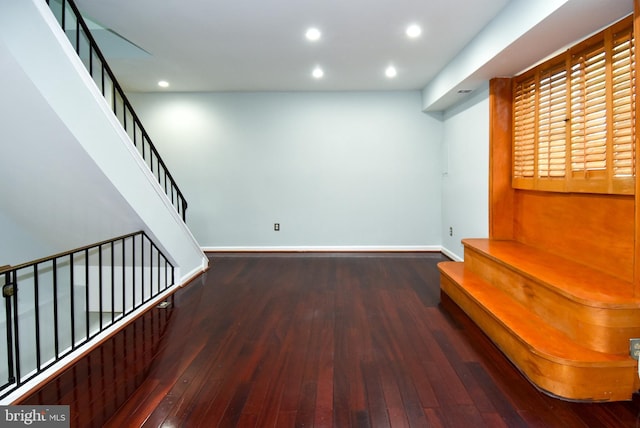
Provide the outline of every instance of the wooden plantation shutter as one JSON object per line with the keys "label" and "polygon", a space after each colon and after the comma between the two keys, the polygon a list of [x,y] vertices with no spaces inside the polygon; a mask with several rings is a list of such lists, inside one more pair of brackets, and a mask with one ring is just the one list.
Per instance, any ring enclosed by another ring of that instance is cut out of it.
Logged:
{"label": "wooden plantation shutter", "polygon": [[630,17],[574,47],[564,54],[550,60],[514,79],[513,119],[513,186],[517,188],[553,191],[630,194],[634,192],[635,160],[635,76],[633,23]]}
{"label": "wooden plantation shutter", "polygon": [[539,100],[538,107],[539,111],[538,118],[538,178],[565,178],[566,140],[567,94],[567,76],[566,67],[563,63],[557,66],[541,70],[539,77]]}
{"label": "wooden plantation shutter", "polygon": [[607,118],[606,63],[605,46],[604,40],[572,56],[571,65],[571,161],[572,181],[570,185],[571,190],[578,191],[587,191],[588,185],[595,186],[591,180],[597,179],[602,187],[602,180],[606,180],[607,156]]}
{"label": "wooden plantation shutter", "polygon": [[635,170],[635,117],[636,113],[635,104],[635,63],[634,40],[632,26],[614,34],[613,38],[612,67],[612,90],[613,96],[611,113],[613,127],[612,131],[613,171],[614,176],[622,187],[622,193],[633,193]]}
{"label": "wooden plantation shutter", "polygon": [[533,180],[535,168],[535,143],[536,139],[535,130],[535,76],[521,82],[515,89],[514,94],[514,153],[513,157],[514,161],[514,181],[518,180],[522,185],[529,180]]}
{"label": "wooden plantation shutter", "polygon": [[563,190],[565,185],[567,149],[567,77],[566,64],[562,62],[542,68],[538,68],[528,73],[514,89],[514,162],[513,175],[514,186],[522,188],[552,190]]}

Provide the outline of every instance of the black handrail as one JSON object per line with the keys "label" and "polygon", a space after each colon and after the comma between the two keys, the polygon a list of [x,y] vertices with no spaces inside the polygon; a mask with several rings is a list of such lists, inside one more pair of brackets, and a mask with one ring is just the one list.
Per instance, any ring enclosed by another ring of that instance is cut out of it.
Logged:
{"label": "black handrail", "polygon": [[[0,306],[0,324],[5,324],[0,331],[6,345],[6,366],[0,366],[0,398],[4,397],[75,350],[87,344],[97,335],[112,325],[126,317],[174,285],[175,268],[144,231],[140,231],[16,266],[3,267],[0,278],[5,305]],[[0,361],[5,359],[3,354]]]}
{"label": "black handrail", "polygon": [[[186,221],[187,202],[136,113],[117,80],[73,0],[59,0],[60,7],[58,16],[53,8],[51,0],[46,0],[74,47],[94,81],[107,101],[111,100],[111,108],[140,154],[182,218]],[[67,5],[75,17],[75,38],[67,33]],[[86,41],[88,51],[85,53],[82,47],[81,33]],[[100,67],[94,67],[94,58],[100,62]]]}

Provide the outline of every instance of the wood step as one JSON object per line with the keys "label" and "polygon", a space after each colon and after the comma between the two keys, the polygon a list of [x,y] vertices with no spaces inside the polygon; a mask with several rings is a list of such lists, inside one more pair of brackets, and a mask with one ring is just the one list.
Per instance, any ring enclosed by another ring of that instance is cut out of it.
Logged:
{"label": "wood step", "polygon": [[633,296],[633,288],[631,283],[594,269],[514,241],[503,241],[484,239],[467,239],[462,241],[465,247],[465,267],[487,282],[499,288],[523,305],[567,334],[571,339],[597,351],[622,355],[628,355],[629,338],[640,337],[640,299]]}
{"label": "wood step", "polygon": [[637,372],[637,362],[630,357],[594,351],[573,340],[563,332],[548,324],[546,320],[516,301],[505,292],[485,281],[465,267],[466,262],[443,262],[438,265],[441,273],[441,290],[465,311],[532,383],[547,394],[570,400],[590,401],[629,400],[640,385]]}

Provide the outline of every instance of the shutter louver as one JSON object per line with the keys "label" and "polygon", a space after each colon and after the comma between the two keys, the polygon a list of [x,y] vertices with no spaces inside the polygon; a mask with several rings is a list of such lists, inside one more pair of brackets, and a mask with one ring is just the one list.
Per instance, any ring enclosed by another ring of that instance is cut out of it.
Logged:
{"label": "shutter louver", "polygon": [[519,178],[534,178],[535,138],[535,80],[533,77],[518,86],[515,91],[514,132],[515,145],[514,156],[514,177]]}
{"label": "shutter louver", "polygon": [[560,66],[541,73],[539,87],[540,87],[538,127],[538,177],[565,177],[566,129],[567,107],[566,97],[567,75],[564,63]]}
{"label": "shutter louver", "polygon": [[632,31],[628,30],[614,35],[612,59],[612,120],[613,128],[612,132],[613,172],[614,177],[631,177],[635,175],[635,167],[634,163],[635,153],[634,147],[635,135],[634,129],[635,117],[635,97],[634,93],[635,83],[635,55]]}
{"label": "shutter louver", "polygon": [[605,60],[604,41],[574,57],[572,62],[571,89],[572,104],[571,117],[571,166],[574,178],[587,178],[606,168],[606,142],[607,136],[606,121]]}

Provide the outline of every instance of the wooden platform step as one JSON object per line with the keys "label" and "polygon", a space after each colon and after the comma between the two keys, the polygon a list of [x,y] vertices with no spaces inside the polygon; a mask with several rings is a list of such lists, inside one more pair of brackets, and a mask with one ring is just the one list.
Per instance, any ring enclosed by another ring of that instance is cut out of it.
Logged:
{"label": "wooden platform step", "polygon": [[630,400],[633,392],[639,387],[636,361],[627,356],[616,355],[594,351],[573,340],[563,332],[555,328],[544,319],[514,299],[498,287],[492,285],[465,267],[466,262],[444,262],[439,264],[441,275],[441,291],[445,293],[465,311],[534,385],[548,394],[570,400],[591,401]]}
{"label": "wooden platform step", "polygon": [[640,299],[634,298],[632,283],[590,267],[542,250],[511,240],[471,239],[463,239],[463,244],[465,248],[465,263],[469,262],[467,256],[469,251],[479,252],[499,263],[525,276],[532,277],[537,281],[541,282],[572,299],[581,301],[585,304],[601,307],[623,307],[640,308]]}
{"label": "wooden platform step", "polygon": [[594,269],[514,241],[502,241],[483,239],[464,239],[466,269],[506,293],[533,312],[568,335],[572,340],[594,350],[621,355],[628,355],[628,338],[640,336],[640,299],[633,296],[633,288],[631,283]]}

